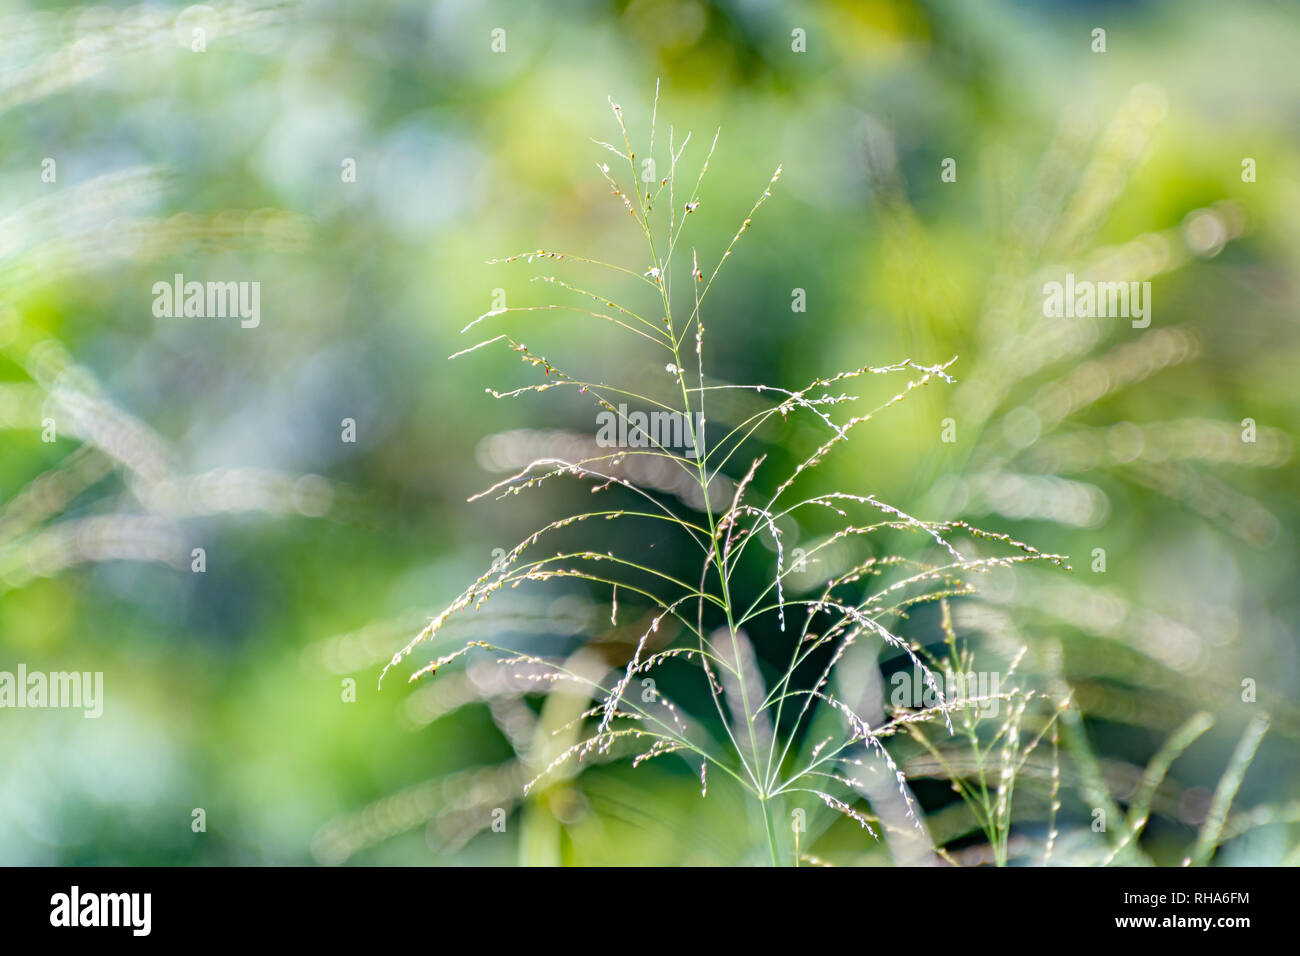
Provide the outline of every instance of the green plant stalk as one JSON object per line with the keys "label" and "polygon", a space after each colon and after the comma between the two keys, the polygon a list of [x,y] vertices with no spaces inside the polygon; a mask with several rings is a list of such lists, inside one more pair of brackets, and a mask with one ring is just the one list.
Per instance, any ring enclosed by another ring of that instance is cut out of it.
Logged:
{"label": "green plant stalk", "polygon": [[775,828],[775,823],[772,817],[771,797],[762,797],[760,801],[762,808],[772,865],[776,867],[782,866]]}
{"label": "green plant stalk", "polygon": [[[707,453],[703,429],[696,433],[690,398],[685,383],[680,354],[680,343],[677,337],[668,289],[668,261],[659,261],[644,198],[634,174],[633,186],[642,214],[641,220],[652,262],[660,269],[658,285],[667,323],[668,333],[686,418],[697,453],[696,466],[696,481],[700,485],[705,513],[713,545],[713,562],[718,573],[729,634],[731,640],[734,668],[754,762],[751,773],[762,810],[770,855],[774,866],[781,866],[768,794],[762,783],[768,776],[759,769],[759,750],[736,629],[727,571],[717,544],[718,531],[709,496],[709,479],[706,467]],[[694,320],[700,323],[700,293],[696,287]],[[683,341],[689,326],[689,320],[681,332]],[[743,767],[746,763],[743,753],[737,749]],[[635,168],[629,145],[629,163]]]}

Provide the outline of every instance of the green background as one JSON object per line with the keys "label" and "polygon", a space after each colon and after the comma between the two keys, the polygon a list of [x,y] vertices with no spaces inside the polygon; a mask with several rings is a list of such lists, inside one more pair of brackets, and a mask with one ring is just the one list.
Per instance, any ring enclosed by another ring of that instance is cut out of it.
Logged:
{"label": "green background", "polygon": [[[932,385],[866,427],[826,465],[826,481],[932,518],[957,516],[1071,556],[1074,572],[1044,572],[1003,603],[1033,654],[1059,645],[1108,783],[1121,804],[1152,753],[1183,719],[1204,708],[1217,723],[1173,768],[1143,843],[1157,863],[1180,863],[1246,721],[1265,710],[1273,723],[1232,809],[1260,815],[1218,854],[1217,863],[1281,863],[1297,846],[1297,474],[1295,458],[1300,179],[1300,15],[1284,3],[592,2],[320,2],[211,8],[15,6],[0,19],[0,669],[103,671],[107,703],[99,721],[69,710],[0,711],[0,862],[28,864],[739,863],[765,858],[752,823],[720,780],[702,800],[694,771],[674,758],[597,767],[520,802],[516,751],[529,746],[540,697],[480,699],[495,680],[487,655],[413,691],[400,672],[376,690],[381,665],[494,558],[582,496],[559,484],[501,502],[465,500],[502,476],[485,469],[481,438],[517,428],[593,431],[592,408],[570,393],[499,402],[484,391],[537,380],[505,350],[445,358],[475,340],[458,334],[503,289],[511,306],[555,300],[526,264],[486,265],[487,259],[545,247],[648,269],[635,229],[593,165],[615,159],[590,141],[618,137],[606,97],[614,97],[643,145],[658,80],[657,154],[664,156],[668,125],[694,133],[685,163],[691,181],[715,128],[722,130],[688,235],[708,273],[778,163],[785,172],[709,296],[710,373],[719,380],[797,386],[841,368],[952,358],[958,386]],[[1147,272],[1168,367],[1117,351],[1142,337],[1121,320],[1099,321],[1097,341],[1056,355],[1033,300],[1034,278],[1110,256]],[[1040,483],[996,484],[984,506],[970,489],[1018,436],[1006,414],[1078,382],[1081,367],[1109,383],[1055,433],[1114,445],[1131,421],[1148,436],[1142,461],[1074,468],[1060,446],[1013,470]],[[203,546],[207,563],[101,560],[76,532],[67,568],[40,560],[65,523],[103,518],[119,550],[138,532],[111,522],[153,512],[139,487],[156,456],[173,475],[207,475],[164,520],[184,554]],[[559,314],[527,318],[512,331],[565,369],[598,367],[636,383],[662,374],[637,341]],[[188,279],[260,281],[262,323],[154,317],[151,287],[179,272]],[[607,594],[567,589],[530,592],[541,614],[573,620],[563,646],[600,641]],[[843,820],[820,829],[812,853],[831,862],[889,863],[885,849]],[[1066,764],[1060,861],[1084,862],[1098,835]],[[70,389],[103,412],[43,443],[40,422]],[[474,636],[529,638],[526,626],[490,620],[450,633],[439,654]],[[793,427],[767,449],[789,464],[816,436]],[[1016,832],[1042,842],[1041,785]],[[978,847],[954,808],[944,820],[954,848]],[[937,815],[953,796],[933,781],[917,793]],[[601,277],[569,263],[562,277],[590,289]],[[1244,418],[1259,426],[1257,447],[1239,442]],[[1117,383],[1117,367],[1145,369],[1131,385]],[[1093,548],[1106,549],[1106,573],[1090,571]],[[883,401],[898,380],[862,385]],[[1242,702],[1241,679],[1257,681],[1257,702]],[[943,419],[955,419],[957,442],[939,441]],[[1093,28],[1106,29],[1107,52],[1091,51]],[[1256,160],[1257,182],[1242,182],[1242,158]],[[956,182],[939,179],[946,157],[957,159]],[[806,290],[807,312],[790,310],[794,288]],[[356,443],[339,440],[345,418],[356,421]],[[500,806],[506,832],[481,829]]]}

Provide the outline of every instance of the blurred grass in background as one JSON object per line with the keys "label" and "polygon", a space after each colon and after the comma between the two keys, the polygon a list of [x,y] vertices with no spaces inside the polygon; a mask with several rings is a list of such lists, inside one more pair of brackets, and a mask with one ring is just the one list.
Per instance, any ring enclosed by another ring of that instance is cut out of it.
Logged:
{"label": "blurred grass in background", "polygon": [[[593,166],[612,131],[607,94],[643,135],[657,78],[663,123],[694,132],[694,164],[722,127],[691,238],[713,263],[779,161],[786,173],[712,294],[713,376],[795,387],[836,368],[957,356],[958,387],[928,388],[870,426],[829,464],[830,482],[932,518],[965,516],[1073,558],[1073,576],[996,582],[981,619],[991,653],[1027,642],[1043,675],[1057,649],[1116,800],[1131,794],[1141,769],[1178,724],[1203,708],[1217,723],[1173,768],[1143,843],[1159,863],[1180,863],[1246,721],[1266,709],[1274,722],[1233,806],[1266,822],[1225,845],[1220,863],[1280,862],[1297,842],[1297,529],[1296,268],[1300,264],[1299,17],[1289,4],[590,2],[556,4],[379,2],[12,9],[0,18],[3,210],[0,214],[0,668],[104,671],[104,718],[66,711],[0,712],[0,861],[8,863],[731,863],[753,860],[753,835],[721,780],[704,801],[688,766],[602,767],[547,788],[521,809],[513,754],[559,717],[510,695],[472,704],[500,676],[470,667],[412,692],[397,679],[375,688],[381,664],[485,566],[557,511],[561,488],[495,506],[464,501],[495,479],[481,438],[517,428],[593,430],[592,410],[572,397],[500,403],[482,390],[532,382],[513,359],[486,350],[448,364],[462,328],[504,289],[511,306],[550,301],[525,271],[484,261],[543,246],[638,267],[637,235]],[[1063,346],[1033,320],[1035,276],[1110,257],[1153,283],[1153,339],[1142,353],[1113,353],[1144,333],[1103,319]],[[180,272],[188,279],[261,281],[262,324],[154,317],[151,286]],[[543,316],[527,331],[560,366],[582,367],[589,353],[635,377],[652,373],[622,339]],[[599,636],[603,595],[575,592],[536,609],[574,634]],[[809,849],[835,862],[889,862],[855,826],[834,825]],[[1067,850],[1101,838],[1068,770],[1061,824]],[[91,396],[102,414],[42,443],[40,420],[69,396]],[[108,517],[105,536],[50,550],[62,523]],[[1237,452],[1241,419],[1259,423],[1257,457]],[[162,515],[142,545],[121,515]],[[510,810],[506,833],[476,832],[496,806]],[[1067,426],[1045,430],[1043,408],[1069,407]],[[939,783],[920,794],[937,813],[951,797]],[[1258,704],[1241,702],[1241,677],[1258,681]],[[206,573],[189,571],[191,547],[206,549]],[[1090,51],[1092,28],[1107,29],[1107,53]],[[943,158],[957,159],[957,182],[939,181]],[[1241,181],[1242,157],[1257,160],[1258,182]],[[956,420],[958,441],[939,442],[942,419]],[[1106,574],[1091,573],[1093,548],[1106,549]],[[807,53],[791,52],[792,29],[807,31]],[[207,833],[191,832],[192,809],[206,810]],[[356,420],[356,444],[339,441],[345,418]],[[57,182],[41,182],[44,158],[57,160]],[[490,51],[492,29],[505,29],[506,53]],[[790,311],[794,288],[806,290],[807,312]],[[206,52],[191,51],[194,27],[206,29]],[[356,703],[342,702],[343,679],[356,679]]]}

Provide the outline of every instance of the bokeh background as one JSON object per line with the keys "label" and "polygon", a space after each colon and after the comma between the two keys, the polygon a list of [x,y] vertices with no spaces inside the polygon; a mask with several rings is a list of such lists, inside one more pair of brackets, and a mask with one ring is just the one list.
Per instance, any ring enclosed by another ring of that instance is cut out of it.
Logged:
{"label": "bokeh background", "polygon": [[[568,705],[527,694],[483,656],[412,689],[401,672],[376,689],[382,664],[485,567],[581,494],[559,485],[502,502],[465,502],[525,452],[593,429],[592,410],[574,395],[500,402],[483,391],[536,381],[510,354],[486,349],[448,363],[463,326],[505,294],[511,306],[552,301],[526,264],[487,266],[486,259],[543,247],[648,268],[635,230],[593,164],[611,158],[590,140],[616,138],[610,95],[643,145],[658,81],[657,154],[690,129],[689,175],[722,128],[689,237],[710,269],[779,162],[785,173],[711,294],[711,373],[721,380],[798,386],[841,367],[958,358],[955,386],[929,386],[869,426],[827,466],[829,482],[932,518],[963,517],[1071,557],[1074,569],[999,578],[959,623],[992,656],[1025,644],[1034,673],[1069,682],[1108,794],[1122,806],[1146,763],[1178,724],[1204,709],[1215,725],[1173,765],[1142,843],[1155,863],[1182,862],[1243,729],[1261,711],[1272,721],[1234,803],[1218,864],[1293,863],[1300,830],[1295,430],[1300,248],[1300,14],[1291,3],[778,2],[374,2],[6,6],[0,31],[0,669],[103,671],[106,709],[97,721],[73,711],[0,711],[0,862],[24,864],[286,864],[741,863],[763,859],[763,844],[725,786],[701,799],[696,772],[669,759],[592,767],[522,799],[519,787]],[[573,588],[526,594],[477,626],[496,638],[603,647],[608,595]],[[1038,288],[1065,270],[1153,283],[1153,324],[1042,318]],[[530,320],[525,341],[568,369],[598,361],[635,381],[657,371],[632,340],[551,316]],[[261,323],[155,317],[151,287],[179,272],[189,279],[261,282]],[[1085,774],[1064,756],[1059,863],[1098,859]],[[980,843],[944,785],[918,785],[936,840],[979,863]],[[838,863],[890,863],[888,847],[829,819],[814,829],[816,857]],[[1042,843],[1042,781],[1027,783],[1016,838]],[[771,441],[778,460],[793,461],[818,436],[794,429]],[[435,655],[484,632],[466,626],[426,652]],[[899,741],[898,759],[923,777],[925,765]],[[589,288],[600,279],[569,265],[564,278]],[[940,181],[943,159],[956,159],[956,182]]]}

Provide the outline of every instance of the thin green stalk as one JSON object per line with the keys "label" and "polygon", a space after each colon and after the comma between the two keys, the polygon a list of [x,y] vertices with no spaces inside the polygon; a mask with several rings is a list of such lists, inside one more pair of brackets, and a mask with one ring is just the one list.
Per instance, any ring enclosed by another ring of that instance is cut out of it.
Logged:
{"label": "thin green stalk", "polygon": [[772,815],[770,798],[760,797],[771,860],[773,866],[778,867],[783,865],[781,861],[776,834],[775,825]]}

